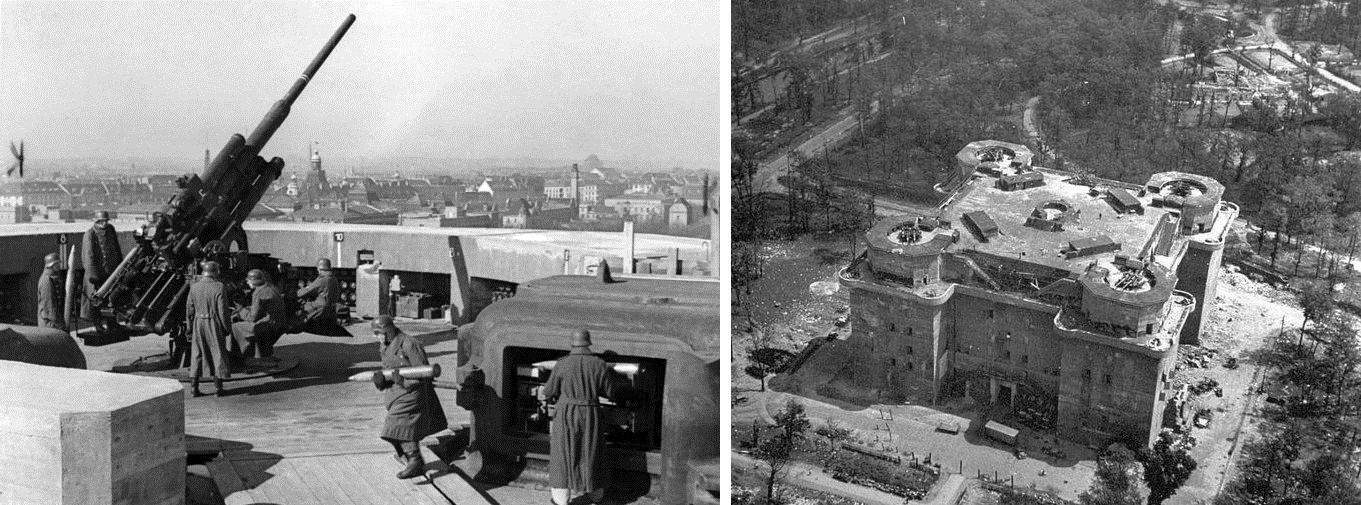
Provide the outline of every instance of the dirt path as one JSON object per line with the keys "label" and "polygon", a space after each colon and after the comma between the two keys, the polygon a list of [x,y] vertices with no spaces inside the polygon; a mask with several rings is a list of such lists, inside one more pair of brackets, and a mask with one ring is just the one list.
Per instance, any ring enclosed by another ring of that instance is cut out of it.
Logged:
{"label": "dirt path", "polygon": [[[1290,295],[1253,281],[1229,268],[1221,272],[1218,296],[1214,307],[1207,317],[1201,347],[1218,350],[1220,356],[1207,368],[1192,368],[1181,370],[1178,379],[1193,384],[1204,378],[1215,380],[1223,390],[1223,397],[1210,394],[1195,397],[1188,412],[1209,409],[1213,416],[1210,426],[1191,430],[1198,443],[1190,454],[1200,465],[1180,490],[1167,501],[1167,505],[1190,505],[1217,495],[1224,482],[1233,476],[1232,463],[1242,444],[1256,434],[1256,419],[1252,414],[1260,400],[1255,393],[1262,373],[1254,355],[1256,351],[1265,347],[1284,329],[1298,328],[1304,319],[1300,309],[1284,302]],[[1238,357],[1241,365],[1236,369],[1225,368],[1222,364],[1228,356]]]}

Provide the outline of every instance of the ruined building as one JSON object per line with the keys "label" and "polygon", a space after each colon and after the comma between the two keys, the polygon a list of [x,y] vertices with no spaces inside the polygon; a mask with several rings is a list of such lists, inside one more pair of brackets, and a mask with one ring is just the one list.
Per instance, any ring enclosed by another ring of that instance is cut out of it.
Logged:
{"label": "ruined building", "polygon": [[1144,445],[1162,428],[1179,343],[1197,343],[1203,316],[1214,299],[1225,231],[1239,211],[1237,205],[1221,201],[1224,186],[1209,177],[1177,172],[1156,173],[1142,186],[1031,166],[1027,147],[987,140],[971,143],[959,153],[958,172],[944,190],[950,194],[933,215],[890,217],[867,232],[868,249],[840,272],[840,284],[849,289],[852,331],[848,339],[823,346],[801,369],[821,377],[789,377],[807,384],[827,383],[819,392],[859,392],[932,404],[966,396],[992,412],[1026,412],[1034,424],[1079,442],[1098,444],[1119,440]]}

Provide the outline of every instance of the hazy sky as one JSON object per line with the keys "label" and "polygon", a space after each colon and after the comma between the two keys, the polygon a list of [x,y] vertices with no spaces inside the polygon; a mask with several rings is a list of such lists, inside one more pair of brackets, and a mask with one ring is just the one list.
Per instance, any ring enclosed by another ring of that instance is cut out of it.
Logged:
{"label": "hazy sky", "polygon": [[719,112],[719,1],[400,2],[224,2],[0,2],[0,140],[25,139],[31,157],[201,157],[205,148],[217,152],[233,132],[248,135],[273,103],[281,97],[349,12],[357,15],[357,21],[304,92],[262,155],[300,159],[311,140],[319,141],[323,155],[347,158],[392,156],[582,158],[593,152],[606,160],[684,161],[718,167],[719,124],[727,118]]}

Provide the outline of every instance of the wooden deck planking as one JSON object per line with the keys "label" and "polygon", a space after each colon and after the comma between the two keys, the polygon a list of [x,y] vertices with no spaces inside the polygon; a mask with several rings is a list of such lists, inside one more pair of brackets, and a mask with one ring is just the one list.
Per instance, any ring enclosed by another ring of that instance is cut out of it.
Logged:
{"label": "wooden deck planking", "polygon": [[401,468],[394,462],[389,454],[363,454],[346,456],[350,462],[361,468],[371,468],[367,478],[370,483],[389,487],[396,490],[403,504],[418,503],[436,505],[446,505],[450,503],[439,490],[424,477],[419,477],[411,479],[398,479],[394,476]]}
{"label": "wooden deck planking", "polygon": [[319,468],[323,462],[328,466],[334,466],[334,456],[329,457],[302,457],[286,458],[280,462],[289,473],[296,476],[313,498],[322,504],[347,505],[367,505],[362,503],[356,504],[340,488],[353,483],[337,481],[327,475]]}
{"label": "wooden deck planking", "polygon": [[267,469],[274,466],[274,462],[265,460],[234,461],[228,460],[241,479],[248,494],[254,501],[261,503],[274,503],[281,504],[285,503],[276,491],[273,486],[267,486],[268,482],[274,479],[275,475]]}
{"label": "wooden deck planking", "polygon": [[[278,350],[299,357],[299,367],[278,377],[228,381],[226,397],[185,397],[186,447],[193,454],[221,454],[208,464],[210,473],[222,492],[227,505],[266,504],[294,505],[321,504],[360,504],[447,505],[451,502],[426,478],[399,480],[394,476],[401,468],[391,457],[392,448],[378,437],[386,414],[381,394],[370,384],[346,382],[346,378],[356,372],[379,367],[377,345],[368,340],[289,335]],[[437,342],[425,341],[433,360],[453,370],[457,340],[447,339]],[[439,395],[452,426],[468,421],[468,414],[453,404],[453,394]],[[110,346],[98,350],[124,353],[129,348]],[[141,356],[140,349],[120,358]],[[111,355],[102,361],[116,361]]]}
{"label": "wooden deck planking", "polygon": [[221,449],[230,452],[243,452],[241,448],[287,456],[317,455],[385,451],[389,447],[376,437],[381,431],[385,412],[380,398],[372,389],[351,383],[318,385],[307,388],[309,394],[301,394],[297,391],[273,392],[254,396],[243,401],[232,398],[191,399],[190,402],[208,401],[190,408],[191,415],[187,416],[186,432],[200,437],[225,440]]}
{"label": "wooden deck planking", "polygon": [[280,497],[280,503],[290,505],[326,505],[316,497],[291,467],[287,459],[278,461],[272,468],[274,477],[262,483],[261,488],[269,488],[272,493]]}
{"label": "wooden deck planking", "polygon": [[[347,455],[341,458],[345,464],[357,478],[384,497],[383,502],[388,503],[401,503],[405,495],[405,491],[396,489],[383,483],[369,483],[377,470],[371,458],[354,455]],[[395,479],[395,469],[393,473]]]}
{"label": "wooden deck planking", "polygon": [[350,464],[347,457],[342,456],[334,458],[333,464],[328,465],[325,469],[329,474],[329,480],[333,482],[342,482],[347,484],[343,486],[338,486],[355,504],[372,504],[391,503],[394,498],[386,489],[370,485],[364,475]]}
{"label": "wooden deck planking", "polygon": [[230,460],[220,457],[206,463],[206,466],[224,500],[225,505],[250,505],[257,501],[246,487],[234,468]]}
{"label": "wooden deck planking", "polygon": [[460,505],[491,505],[490,501],[474,487],[462,470],[445,463],[436,456],[428,447],[422,446],[421,450],[426,460],[436,462],[430,466],[434,471],[426,473],[428,476],[433,475],[432,482],[435,487],[453,503]]}

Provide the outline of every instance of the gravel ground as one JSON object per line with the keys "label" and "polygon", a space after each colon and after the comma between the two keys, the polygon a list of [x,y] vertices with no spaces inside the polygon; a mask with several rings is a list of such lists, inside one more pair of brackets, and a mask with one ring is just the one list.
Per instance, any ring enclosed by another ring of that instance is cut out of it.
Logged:
{"label": "gravel ground", "polygon": [[743,372],[748,364],[747,353],[755,341],[766,339],[764,345],[797,353],[812,338],[826,335],[838,317],[846,312],[848,305],[848,293],[839,289],[830,294],[814,294],[810,287],[822,290],[836,285],[836,272],[849,261],[850,244],[846,239],[834,238],[806,238],[789,242],[768,242],[761,253],[765,266],[763,277],[755,282],[747,305],[733,307],[732,386],[735,398],[742,392],[761,389],[759,381]]}

